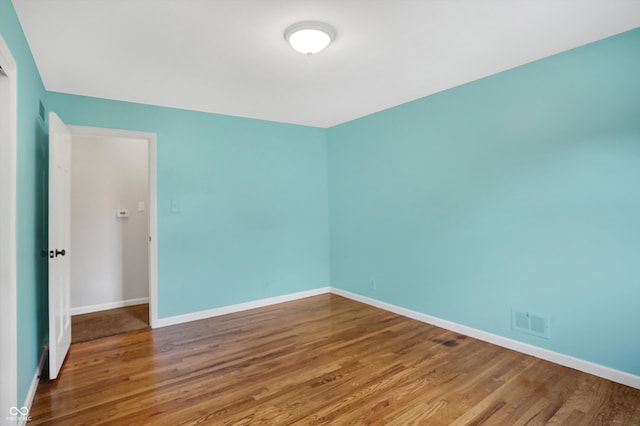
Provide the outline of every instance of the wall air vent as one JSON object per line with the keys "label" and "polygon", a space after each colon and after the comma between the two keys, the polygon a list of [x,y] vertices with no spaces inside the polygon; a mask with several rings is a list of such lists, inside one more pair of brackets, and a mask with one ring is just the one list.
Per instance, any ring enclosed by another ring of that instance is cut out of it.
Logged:
{"label": "wall air vent", "polygon": [[42,101],[40,101],[39,104],[39,115],[40,119],[44,122],[46,121],[45,118],[46,117],[45,115],[46,111],[44,105]]}
{"label": "wall air vent", "polygon": [[526,310],[516,308],[512,308],[511,313],[511,321],[512,329],[529,334],[547,339],[550,339],[550,326],[549,316],[536,313]]}

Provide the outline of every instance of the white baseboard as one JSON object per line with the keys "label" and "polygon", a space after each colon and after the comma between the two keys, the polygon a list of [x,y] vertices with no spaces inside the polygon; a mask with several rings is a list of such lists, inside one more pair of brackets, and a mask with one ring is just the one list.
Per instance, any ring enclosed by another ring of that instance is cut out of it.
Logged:
{"label": "white baseboard", "polygon": [[[44,367],[44,364],[47,358],[48,354],[48,347],[45,345],[43,348],[38,365],[34,373],[30,386],[26,395],[24,403],[21,407],[25,407],[30,411]],[[27,416],[20,416],[18,425],[23,426],[27,424],[28,418]]]}
{"label": "white baseboard", "polygon": [[316,289],[294,293],[263,299],[238,304],[225,306],[208,310],[158,319],[157,328],[184,323],[218,316],[247,310],[276,304],[301,299],[331,292],[330,286]]}
{"label": "white baseboard", "polygon": [[542,348],[507,338],[477,329],[452,322],[367,297],[332,287],[331,293],[338,295],[391,312],[426,323],[503,347],[574,369],[635,388],[640,390],[640,376],[635,375],[567,355]]}
{"label": "white baseboard", "polygon": [[70,311],[71,315],[77,315],[94,312],[136,305],[141,304],[149,303],[149,297],[145,297],[143,298],[139,298],[126,300],[107,303],[71,308]]}

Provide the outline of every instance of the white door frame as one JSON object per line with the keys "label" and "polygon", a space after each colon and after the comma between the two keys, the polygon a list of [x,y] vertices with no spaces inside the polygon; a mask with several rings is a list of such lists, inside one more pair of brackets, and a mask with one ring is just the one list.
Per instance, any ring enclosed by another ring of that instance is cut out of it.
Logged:
{"label": "white door frame", "polygon": [[16,233],[16,179],[17,157],[16,153],[17,141],[17,67],[9,48],[0,34],[0,65],[3,69],[0,82],[9,93],[8,97],[0,99],[0,114],[5,115],[0,126],[0,196],[5,204],[0,210],[0,275],[0,349],[0,408],[0,421],[10,414],[9,410],[13,407],[18,407],[17,394],[17,284],[16,280],[17,258]]}
{"label": "white door frame", "polygon": [[155,133],[83,126],[69,125],[68,126],[73,136],[92,137],[143,139],[148,141],[148,187],[149,235],[148,266],[149,288],[149,320],[151,328],[156,328],[158,324],[157,295],[157,184],[157,137]]}

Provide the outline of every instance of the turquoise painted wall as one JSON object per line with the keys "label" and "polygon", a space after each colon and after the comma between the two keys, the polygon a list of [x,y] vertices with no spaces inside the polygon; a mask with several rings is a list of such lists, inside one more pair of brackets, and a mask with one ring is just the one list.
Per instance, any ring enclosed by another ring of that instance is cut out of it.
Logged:
{"label": "turquoise painted wall", "polygon": [[46,260],[39,257],[39,251],[46,246],[46,200],[45,173],[47,169],[47,138],[44,126],[39,118],[39,103],[46,93],[10,0],[0,0],[0,32],[15,59],[18,71],[17,104],[17,297],[18,329],[18,402],[23,402],[37,367],[41,352],[48,333],[47,329]]}
{"label": "turquoise painted wall", "polygon": [[[322,129],[64,94],[47,93],[47,109],[58,113],[65,122],[70,124],[153,132],[157,133],[158,197],[158,266],[159,314],[161,318],[322,287],[329,285],[328,194],[326,164],[326,131]],[[179,203],[179,213],[171,213],[171,201]]]}
{"label": "turquoise painted wall", "polygon": [[[635,374],[640,375],[640,148],[640,29],[607,39],[329,129],[328,144],[330,201],[331,273],[333,286],[427,314]],[[550,316],[550,340],[513,331],[510,326],[511,306]],[[377,289],[369,288],[373,278]]]}

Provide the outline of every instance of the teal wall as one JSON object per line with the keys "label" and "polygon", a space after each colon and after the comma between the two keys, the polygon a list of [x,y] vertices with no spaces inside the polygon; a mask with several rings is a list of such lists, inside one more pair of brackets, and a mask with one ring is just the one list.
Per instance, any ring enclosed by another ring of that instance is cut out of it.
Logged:
{"label": "teal wall", "polygon": [[[638,29],[329,129],[328,143],[330,202],[331,275],[333,286],[413,310],[635,374],[640,373],[640,123],[640,29]],[[551,339],[547,340],[510,330],[511,306],[550,316]],[[373,278],[377,288],[369,288]]]}
{"label": "teal wall", "polygon": [[[326,131],[322,129],[145,105],[48,92],[46,100],[47,109],[54,111],[68,124],[157,132],[158,224],[158,309],[161,318],[322,287],[330,285],[326,156]],[[171,201],[179,203],[179,213],[171,213]]]}
{"label": "teal wall", "polygon": [[39,103],[46,93],[10,0],[0,0],[0,32],[16,61],[18,73],[17,82],[17,212],[17,257],[18,373],[18,401],[23,403],[38,363],[43,345],[47,337],[46,274],[47,261],[39,257],[39,251],[46,246],[46,181],[47,159],[46,155],[47,137],[44,127],[39,118]]}

